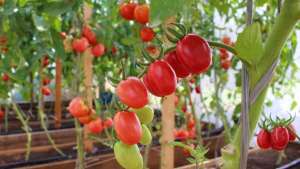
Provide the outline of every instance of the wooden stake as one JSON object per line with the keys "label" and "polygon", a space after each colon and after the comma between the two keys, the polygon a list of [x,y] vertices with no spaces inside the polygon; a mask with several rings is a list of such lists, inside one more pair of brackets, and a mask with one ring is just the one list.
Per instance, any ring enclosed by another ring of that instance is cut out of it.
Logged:
{"label": "wooden stake", "polygon": [[55,128],[59,128],[61,127],[62,113],[62,100],[61,91],[62,85],[61,87],[62,79],[62,70],[61,59],[57,57],[56,60],[56,66],[55,83]]}
{"label": "wooden stake", "polygon": [[[93,98],[92,83],[92,79],[93,73],[92,66],[93,57],[91,54],[90,49],[89,49],[85,51],[83,55],[84,71],[84,77],[85,95],[85,100],[90,108],[94,107],[93,106]],[[93,148],[93,142],[88,139],[89,130],[85,125],[84,130],[84,140],[85,150],[89,152],[91,152]]]}
{"label": "wooden stake", "polygon": [[168,143],[174,140],[174,136],[173,134],[175,123],[175,93],[172,94],[163,98],[162,109],[162,128],[161,147],[161,169],[173,169],[174,167],[174,149],[172,145],[171,147]]}

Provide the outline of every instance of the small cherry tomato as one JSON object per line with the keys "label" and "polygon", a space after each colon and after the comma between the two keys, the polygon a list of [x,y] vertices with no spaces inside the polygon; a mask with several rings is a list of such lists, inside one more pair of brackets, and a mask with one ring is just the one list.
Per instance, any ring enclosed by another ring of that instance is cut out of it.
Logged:
{"label": "small cherry tomato", "polygon": [[281,150],[285,149],[285,148],[287,145],[289,141],[289,133],[287,128],[285,127],[279,126],[281,127],[276,127],[272,130],[271,135],[271,140],[272,148],[275,150],[281,151]]}
{"label": "small cherry tomato", "polygon": [[86,116],[90,115],[91,112],[89,108],[88,109],[88,105],[87,107],[84,102],[80,97],[75,97],[77,98],[72,99],[70,103],[69,104],[68,108],[67,108],[68,110],[72,115],[73,116],[77,118]]}
{"label": "small cherry tomato", "polygon": [[43,86],[41,89],[41,91],[44,96],[48,96],[51,95],[51,91],[50,88],[46,87],[48,86]]}
{"label": "small cherry tomato", "polygon": [[120,6],[119,11],[120,15],[126,20],[133,20],[134,18],[134,12],[137,5],[136,3],[122,3]]}
{"label": "small cherry tomato", "polygon": [[134,18],[136,22],[143,24],[145,24],[149,22],[149,14],[150,10],[149,9],[149,5],[145,4],[141,4],[143,5],[139,5],[135,8],[134,13]]}
{"label": "small cherry tomato", "polygon": [[60,36],[63,40],[66,39],[67,35],[66,32],[60,32]]}
{"label": "small cherry tomato", "polygon": [[7,73],[3,73],[5,74],[2,74],[2,79],[5,83],[6,82],[10,80],[10,78]]}
{"label": "small cherry tomato", "polygon": [[143,42],[148,42],[152,40],[153,40],[153,39],[155,36],[155,34],[152,28],[148,27],[143,27],[140,31],[140,38],[141,38]]}
{"label": "small cherry tomato", "polygon": [[221,66],[224,70],[228,70],[231,66],[231,60],[227,59],[221,61]]}
{"label": "small cherry tomato", "polygon": [[88,124],[88,128],[90,132],[94,134],[98,134],[102,132],[103,130],[102,122],[101,118],[97,118],[97,119],[92,121],[89,123]]}
{"label": "small cherry tomato", "polygon": [[174,135],[174,137],[178,140],[186,140],[189,136],[189,132],[185,130],[181,129],[177,129],[179,130],[175,130]]}
{"label": "small cherry tomato", "polygon": [[89,44],[88,40],[84,37],[79,38],[81,39],[74,39],[72,43],[72,47],[74,51],[78,53],[82,53],[88,48]]}
{"label": "small cherry tomato", "polygon": [[88,124],[92,121],[92,117],[89,115],[81,117],[79,117],[78,120],[81,124]]}
{"label": "small cherry tomato", "polygon": [[261,129],[257,137],[257,145],[262,149],[267,149],[271,147],[271,136],[270,132],[264,129]]}
{"label": "small cherry tomato", "polygon": [[42,81],[43,85],[45,86],[49,84],[50,84],[51,81],[52,80],[47,77],[45,77]]}
{"label": "small cherry tomato", "polygon": [[93,55],[93,56],[97,58],[102,56],[105,52],[105,46],[103,44],[99,43],[93,47],[91,51]]}
{"label": "small cherry tomato", "polygon": [[195,120],[192,118],[191,117],[188,121],[187,126],[188,129],[190,130],[195,127]]}
{"label": "small cherry tomato", "polygon": [[103,123],[103,127],[105,128],[109,128],[113,126],[113,122],[112,118],[107,118]]}
{"label": "small cherry tomato", "polygon": [[196,86],[195,88],[195,92],[198,94],[202,93],[201,92],[201,90],[200,86]]}
{"label": "small cherry tomato", "polygon": [[229,58],[229,54],[228,51],[224,51],[226,52],[220,52],[220,57],[223,61],[224,60]]}
{"label": "small cherry tomato", "polygon": [[49,58],[46,54],[44,57],[43,55],[42,61],[42,65],[44,68],[48,66],[50,63]]}
{"label": "small cherry tomato", "polygon": [[91,29],[89,26],[85,25],[82,29],[82,36],[83,36],[88,40],[89,44],[94,45],[98,44],[97,43],[97,39],[96,35]]}
{"label": "small cherry tomato", "polygon": [[226,35],[222,37],[222,42],[227,45],[231,45],[232,44],[231,39],[229,36]]}

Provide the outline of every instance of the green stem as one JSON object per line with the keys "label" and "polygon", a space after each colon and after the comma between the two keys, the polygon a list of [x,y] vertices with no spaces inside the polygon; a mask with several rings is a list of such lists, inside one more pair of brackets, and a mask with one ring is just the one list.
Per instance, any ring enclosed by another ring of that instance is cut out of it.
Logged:
{"label": "green stem", "polygon": [[[280,14],[276,20],[272,31],[266,42],[266,43],[260,62],[256,65],[249,67],[250,85],[250,91],[252,91],[255,86],[258,82],[271,66],[275,60],[279,57],[282,49],[289,36],[293,30],[297,22],[300,17],[300,0],[286,0],[283,5],[282,10]],[[240,141],[241,132],[240,127],[236,133],[233,142],[231,146],[234,150],[230,151],[223,149],[222,156],[225,162],[223,168],[228,169],[238,169],[239,167],[240,150],[239,148],[241,140]],[[250,139],[252,137],[260,116],[263,106],[267,91],[267,86],[260,94],[257,99],[250,107],[249,117],[250,123]]]}
{"label": "green stem", "polygon": [[237,52],[233,47],[219,42],[209,41],[208,40],[209,45],[213,47],[223,48],[227,50],[233,54],[236,55],[237,53]]}
{"label": "green stem", "polygon": [[83,131],[81,127],[79,122],[75,119],[76,138],[77,142],[77,154],[76,169],[84,169],[84,154],[83,137]]}

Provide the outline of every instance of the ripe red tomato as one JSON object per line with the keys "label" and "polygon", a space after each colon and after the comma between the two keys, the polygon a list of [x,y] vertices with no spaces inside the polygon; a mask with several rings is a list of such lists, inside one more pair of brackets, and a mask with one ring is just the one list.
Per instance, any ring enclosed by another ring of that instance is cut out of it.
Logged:
{"label": "ripe red tomato", "polygon": [[192,118],[191,117],[188,121],[187,126],[188,129],[190,130],[194,128],[195,126],[195,120]]}
{"label": "ripe red tomato", "polygon": [[229,55],[228,51],[224,51],[226,52],[220,52],[220,56],[222,60],[230,58],[229,57]]}
{"label": "ripe red tomato", "polygon": [[188,138],[191,139],[197,138],[196,137],[196,130],[194,126],[193,128],[189,129],[188,134],[189,132],[189,134]]}
{"label": "ripe red tomato", "polygon": [[154,95],[160,97],[168,95],[174,92],[175,92],[176,88],[177,80],[175,72],[167,62],[159,60],[157,60],[150,65],[146,74],[144,75],[143,80],[148,90]]}
{"label": "ripe red tomato", "polygon": [[179,61],[187,68],[188,68],[191,73],[198,74],[204,72],[211,66],[212,62],[212,56],[211,49],[208,44],[206,40],[199,36],[195,34],[189,34],[185,36],[184,37],[184,38],[177,42],[176,51],[178,58]]}
{"label": "ripe red tomato", "polygon": [[48,96],[51,95],[51,91],[50,88],[46,87],[48,86],[43,86],[41,89],[41,91],[44,96]]}
{"label": "ripe red tomato", "polygon": [[183,78],[187,77],[190,73],[188,69],[182,64],[180,62],[178,59],[178,56],[176,55],[176,51],[172,51],[172,52],[167,53],[165,56],[164,60],[167,62],[168,62],[175,72],[177,77],[182,78]]}
{"label": "ripe red tomato", "polygon": [[134,18],[136,22],[143,24],[145,24],[149,22],[149,14],[150,10],[149,9],[149,5],[145,4],[141,4],[143,5],[139,5],[135,8],[134,13]]}
{"label": "ripe red tomato", "polygon": [[46,54],[44,57],[43,55],[42,61],[42,65],[44,68],[48,66],[50,63],[49,58]]}
{"label": "ripe red tomato", "polygon": [[2,75],[2,79],[5,83],[6,82],[10,80],[10,78],[7,73],[5,73]]}
{"label": "ripe red tomato", "polygon": [[174,135],[177,140],[186,140],[189,136],[189,132],[185,130],[181,129],[177,129],[179,130],[175,130],[174,134],[176,135]]}
{"label": "ripe red tomato", "polygon": [[158,49],[153,45],[149,45],[149,47],[148,45],[146,49],[149,54],[154,55],[158,53]]}
{"label": "ripe red tomato", "polygon": [[5,114],[5,113],[1,108],[0,111],[0,120],[2,120],[4,118]]}
{"label": "ripe red tomato", "polygon": [[291,141],[291,142],[296,140],[296,137],[295,132],[296,132],[294,127],[291,123],[289,126],[289,141]]}
{"label": "ripe red tomato", "polygon": [[66,32],[60,32],[60,36],[63,40],[66,39],[67,35]]}
{"label": "ripe red tomato", "polygon": [[112,52],[112,54],[116,54],[117,53],[117,49],[114,45],[111,50]]}
{"label": "ripe red tomato", "polygon": [[98,134],[102,132],[103,130],[102,122],[101,118],[97,118],[97,119],[92,121],[89,123],[88,124],[88,128],[90,132],[94,134]]}
{"label": "ripe red tomato", "polygon": [[[187,157],[191,156],[190,150],[188,149],[182,148],[182,152],[185,157]],[[189,145],[193,150],[195,146],[194,145],[194,144],[192,144]]]}
{"label": "ripe red tomato", "polygon": [[95,56],[97,58],[102,56],[105,52],[105,46],[103,44],[99,43],[93,47],[91,51],[94,57]]}
{"label": "ripe red tomato", "polygon": [[132,112],[125,111],[121,111],[116,114],[114,118],[114,128],[116,132],[118,138],[124,143],[130,145],[136,144],[140,142],[142,135],[142,128],[139,120],[136,114]]}
{"label": "ripe red tomato", "polygon": [[105,128],[109,128],[113,126],[113,122],[112,118],[107,118],[103,123],[103,127]]}
{"label": "ripe red tomato", "polygon": [[49,84],[50,84],[51,81],[52,80],[47,77],[45,77],[42,81],[43,85],[45,86]]}
{"label": "ripe red tomato", "polygon": [[121,102],[133,108],[141,108],[148,104],[148,93],[146,88],[140,79],[139,79],[135,77],[129,77],[125,80],[122,80],[118,85],[116,89],[116,93],[118,96]]}
{"label": "ripe red tomato", "polygon": [[70,103],[69,104],[68,109],[67,107],[68,111],[73,115],[71,116],[77,117],[77,118],[86,116],[90,115],[91,112],[89,108],[88,109],[88,105],[87,107],[84,102],[80,97],[75,97],[77,98],[72,99]]}
{"label": "ripe red tomato", "polygon": [[134,12],[137,5],[136,3],[123,3],[120,5],[119,12],[120,14],[124,19],[129,20],[133,20],[134,18]]}
{"label": "ripe red tomato", "polygon": [[231,38],[228,36],[226,35],[222,37],[222,42],[227,45],[231,45],[232,41],[231,43]]}
{"label": "ripe red tomato", "polygon": [[97,43],[97,39],[96,34],[92,31],[90,27],[86,25],[86,27],[85,25],[82,29],[82,36],[84,36],[88,41],[91,45],[96,45]]}
{"label": "ripe red tomato", "polygon": [[148,42],[152,40],[153,40],[153,39],[155,36],[155,34],[152,28],[148,27],[143,27],[140,31],[140,38],[141,38],[143,42]]}
{"label": "ripe red tomato", "polygon": [[226,70],[228,70],[231,66],[231,60],[227,59],[223,60],[221,62],[221,67]]}
{"label": "ripe red tomato", "polygon": [[229,52],[224,48],[219,48],[219,51],[220,53],[224,53]]}
{"label": "ripe red tomato", "polygon": [[271,135],[271,144],[273,149],[276,150],[280,151],[284,149],[287,145],[289,141],[289,133],[287,128],[285,127],[276,127],[272,130]]}
{"label": "ripe red tomato", "polygon": [[202,93],[201,92],[201,90],[200,86],[196,86],[195,88],[195,92],[198,94]]}
{"label": "ripe red tomato", "polygon": [[89,115],[81,117],[78,118],[78,119],[81,124],[89,124],[92,120],[91,116]]}
{"label": "ripe red tomato", "polygon": [[74,39],[72,43],[72,47],[75,52],[82,53],[88,48],[89,44],[88,40],[84,37],[79,38],[81,39]]}
{"label": "ripe red tomato", "polygon": [[271,147],[271,135],[267,130],[263,129],[261,129],[257,137],[257,145],[262,149],[267,149]]}
{"label": "ripe red tomato", "polygon": [[185,103],[183,106],[182,104],[182,109],[181,107],[182,112],[187,112],[187,107]]}
{"label": "ripe red tomato", "polygon": [[195,79],[193,78],[188,81],[192,84],[196,83],[195,82]]}

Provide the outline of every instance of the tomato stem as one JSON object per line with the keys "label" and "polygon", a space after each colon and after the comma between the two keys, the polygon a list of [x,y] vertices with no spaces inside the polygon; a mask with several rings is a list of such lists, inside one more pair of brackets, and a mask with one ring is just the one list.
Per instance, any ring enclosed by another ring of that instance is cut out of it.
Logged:
{"label": "tomato stem", "polygon": [[210,41],[208,41],[209,45],[213,47],[222,48],[226,49],[227,50],[232,53],[232,54],[237,55],[237,51],[233,47],[220,42]]}

